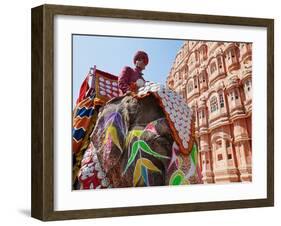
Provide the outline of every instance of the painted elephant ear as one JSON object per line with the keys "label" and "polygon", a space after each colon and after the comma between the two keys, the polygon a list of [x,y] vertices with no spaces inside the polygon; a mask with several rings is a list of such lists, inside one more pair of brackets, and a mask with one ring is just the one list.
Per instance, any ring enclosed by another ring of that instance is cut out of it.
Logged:
{"label": "painted elephant ear", "polygon": [[102,111],[97,122],[95,129],[92,135],[92,140],[95,147],[100,161],[103,168],[106,173],[116,165],[120,159],[123,152],[123,148],[126,129],[125,123],[121,111],[114,105],[109,105],[110,107]]}

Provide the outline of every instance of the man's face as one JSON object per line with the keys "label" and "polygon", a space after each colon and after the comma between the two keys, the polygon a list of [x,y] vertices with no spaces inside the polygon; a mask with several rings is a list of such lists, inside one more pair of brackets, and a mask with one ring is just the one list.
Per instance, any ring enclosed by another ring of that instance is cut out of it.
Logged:
{"label": "man's face", "polygon": [[143,70],[144,70],[146,66],[144,62],[144,59],[140,59],[136,61],[136,66],[142,69]]}

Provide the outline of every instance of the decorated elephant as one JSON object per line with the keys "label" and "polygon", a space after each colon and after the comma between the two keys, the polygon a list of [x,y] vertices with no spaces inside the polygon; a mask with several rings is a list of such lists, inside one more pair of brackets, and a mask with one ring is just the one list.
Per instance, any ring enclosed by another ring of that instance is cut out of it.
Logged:
{"label": "decorated elephant", "polygon": [[193,117],[191,111],[180,96],[176,93],[161,86],[150,83],[145,87],[138,90],[138,93],[128,93],[122,96],[112,98],[103,106],[92,112],[92,117],[87,117],[88,121],[88,133],[86,141],[78,151],[74,152],[73,173],[73,189],[79,189],[117,188],[124,187],[147,186],[178,185],[196,184],[202,183],[200,171],[197,161],[197,146],[194,138]]}

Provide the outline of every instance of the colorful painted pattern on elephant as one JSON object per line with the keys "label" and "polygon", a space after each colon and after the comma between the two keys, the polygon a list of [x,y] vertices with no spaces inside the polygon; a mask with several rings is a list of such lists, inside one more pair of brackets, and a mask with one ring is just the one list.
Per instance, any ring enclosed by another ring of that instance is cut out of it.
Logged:
{"label": "colorful painted pattern on elephant", "polygon": [[169,178],[169,185],[178,185],[195,184],[202,183],[202,178],[201,171],[200,171],[197,158],[198,154],[197,147],[196,143],[193,143],[193,147],[191,152],[188,156],[184,155],[179,152],[176,143],[174,143],[173,146],[172,154],[172,158],[168,168],[167,174]]}
{"label": "colorful painted pattern on elephant", "polygon": [[[166,175],[166,184],[173,185],[183,185],[201,183],[201,177],[197,162],[197,147],[195,143],[191,152],[189,155],[185,155],[180,152],[179,148],[175,142],[173,144],[170,156],[160,155],[157,150],[153,150],[149,144],[144,140],[143,135],[146,133],[153,133],[156,137],[160,135],[157,131],[158,125],[165,119],[161,118],[149,123],[142,129],[134,129],[125,134],[124,122],[120,113],[114,112],[105,115],[102,120],[100,120],[94,132],[98,133],[101,139],[99,144],[103,144],[103,150],[101,155],[98,155],[92,142],[84,155],[81,168],[78,175],[80,185],[80,189],[95,189],[112,187],[112,183],[106,174],[110,166],[115,165],[110,158],[110,155],[113,149],[113,145],[115,145],[116,149],[123,153],[123,150],[127,150],[128,154],[128,159],[122,172],[122,176],[126,176],[126,173],[133,172],[132,179],[132,186],[151,186],[152,177],[162,177]],[[154,162],[154,158],[161,160],[162,159],[166,159],[168,163],[166,168],[159,168]],[[109,166],[103,163],[110,163]],[[131,172],[126,172],[131,168]],[[98,156],[100,156],[101,161],[100,162]],[[125,142],[122,141],[123,138]]]}
{"label": "colorful painted pattern on elephant", "polygon": [[[125,110],[117,104],[112,104],[109,109],[105,107],[98,115],[94,110],[94,101],[90,102],[85,101],[78,105],[75,116],[77,116],[76,124],[85,126],[87,133],[91,132],[88,136],[78,132],[75,141],[87,140],[88,143],[82,143],[75,153],[76,159],[76,166],[74,175],[77,175],[77,184],[78,189],[94,189],[116,187],[139,186],[172,185],[182,185],[202,183],[202,177],[198,167],[197,154],[198,156],[197,146],[193,138],[193,125],[192,113],[185,105],[181,106],[181,101],[177,94],[172,94],[167,90],[160,93],[157,87],[151,86],[145,94],[137,97],[134,93],[130,98],[139,101],[147,96],[153,96],[157,100],[156,104],[161,105],[160,111],[164,111],[160,118],[149,122],[132,125],[127,119],[128,115],[124,114]],[[171,101],[165,104],[166,97],[171,95],[175,95],[177,100],[175,104]],[[81,121],[83,117],[88,118],[93,118],[91,122],[85,120],[85,124]],[[168,141],[167,145],[161,143],[162,139]],[[169,133],[163,132],[167,126]],[[93,111],[89,110],[92,105]],[[77,132],[80,127],[76,126]],[[118,180],[123,181],[118,184]]]}
{"label": "colorful painted pattern on elephant", "polygon": [[[122,140],[124,140],[126,132],[122,116],[118,111],[110,112],[99,119],[91,137],[91,142],[83,157],[81,167],[78,174],[78,180],[80,189],[93,189],[106,188],[111,187],[110,179],[106,176],[106,172],[108,172],[111,167],[114,166],[119,159],[112,158],[112,155],[116,150],[120,155],[123,151],[123,144]],[[97,154],[97,149],[103,150],[99,152],[100,155]]]}
{"label": "colorful painted pattern on elephant", "polygon": [[[149,180],[150,174],[159,174],[159,176],[165,175],[167,176],[166,180],[168,185],[178,185],[195,184],[202,183],[202,177],[201,172],[199,168],[197,157],[198,156],[197,147],[196,143],[193,144],[193,148],[189,155],[185,155],[180,152],[178,146],[175,141],[172,146],[171,156],[165,156],[158,154],[156,150],[152,150],[148,144],[144,140],[140,139],[145,130],[153,124],[157,123],[157,120],[153,122],[143,130],[133,130],[128,134],[126,144],[130,143],[133,137],[137,137],[137,140],[131,143],[129,150],[130,156],[126,165],[125,171],[122,173],[126,173],[127,169],[131,166],[134,161],[136,162],[134,166],[133,186],[150,186]],[[142,157],[141,152],[148,153],[154,157],[159,158],[164,158],[169,159],[169,163],[164,173],[148,159]],[[154,127],[153,131],[156,131]]]}

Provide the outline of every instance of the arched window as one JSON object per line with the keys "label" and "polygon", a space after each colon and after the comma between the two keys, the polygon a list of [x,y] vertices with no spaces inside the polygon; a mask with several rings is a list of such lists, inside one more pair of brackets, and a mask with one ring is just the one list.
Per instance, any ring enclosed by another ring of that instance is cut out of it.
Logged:
{"label": "arched window", "polygon": [[235,98],[236,100],[240,98],[239,97],[237,90],[234,91]]}
{"label": "arched window", "polygon": [[237,90],[235,90],[230,93],[231,99],[232,102],[235,98],[236,100],[240,98],[239,97]]}
{"label": "arched window", "polygon": [[245,89],[245,91],[250,92],[251,90],[251,81],[249,80],[247,80],[244,85]]}
{"label": "arched window", "polygon": [[232,102],[234,99],[234,92],[232,92],[230,93],[231,99]]}
{"label": "arched window", "polygon": [[198,86],[197,82],[197,78],[195,78],[194,81],[194,87],[196,90]]}
{"label": "arched window", "polygon": [[184,74],[186,75],[188,72],[188,66],[186,64],[184,67]]}
{"label": "arched window", "polygon": [[203,119],[205,117],[204,110],[201,110],[199,113],[199,119]]}
{"label": "arched window", "polygon": [[188,92],[190,93],[193,89],[193,82],[191,80],[188,84]]}
{"label": "arched window", "polygon": [[211,73],[212,75],[216,70],[217,69],[216,66],[215,62],[213,62],[210,67]]}
{"label": "arched window", "polygon": [[231,55],[232,59],[235,58],[235,52],[233,48],[231,51]]}
{"label": "arched window", "polygon": [[199,77],[199,81],[201,85],[202,82],[205,82],[205,76],[203,72]]}
{"label": "arched window", "polygon": [[200,62],[204,62],[202,61],[206,60],[207,56],[206,57],[207,52],[206,49],[206,45],[205,45],[201,46],[201,48],[199,50],[199,54]]}
{"label": "arched window", "polygon": [[224,98],[222,93],[220,93],[219,96],[220,108],[223,108],[224,106]]}
{"label": "arched window", "polygon": [[230,60],[231,55],[231,51],[228,51],[227,54],[228,60]]}
{"label": "arched window", "polygon": [[223,159],[223,155],[222,154],[218,154],[217,157],[218,161],[224,160]]}
{"label": "arched window", "polygon": [[227,139],[226,143],[226,147],[229,148],[230,147],[230,143]]}
{"label": "arched window", "polygon": [[218,62],[218,65],[221,70],[222,67],[223,66],[221,57],[219,57],[217,58]]}
{"label": "arched window", "polygon": [[217,98],[214,96],[213,96],[210,101],[211,113],[212,113],[218,110],[218,105]]}

